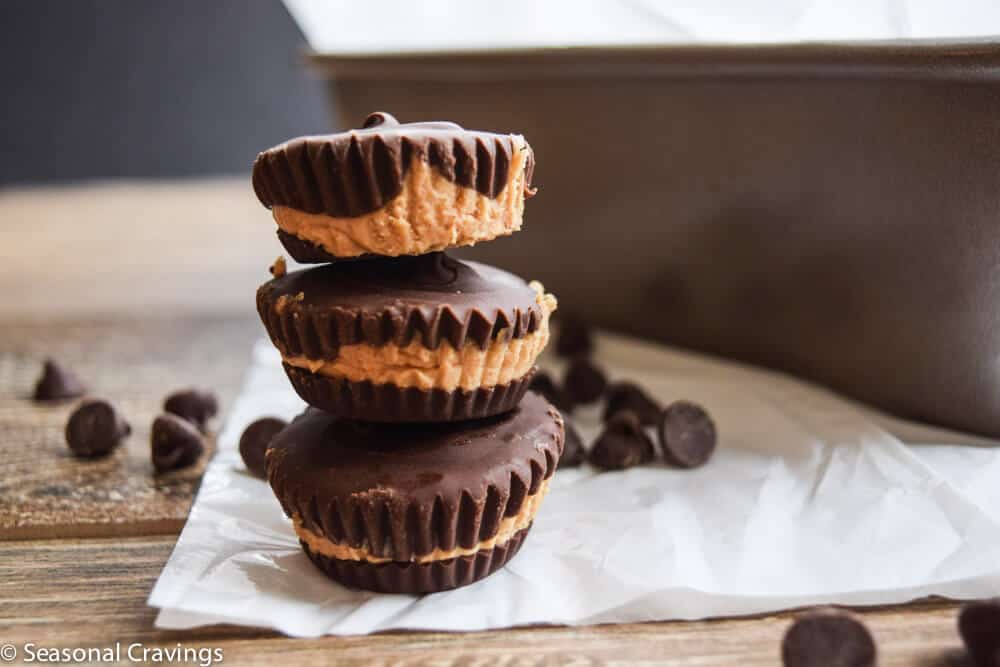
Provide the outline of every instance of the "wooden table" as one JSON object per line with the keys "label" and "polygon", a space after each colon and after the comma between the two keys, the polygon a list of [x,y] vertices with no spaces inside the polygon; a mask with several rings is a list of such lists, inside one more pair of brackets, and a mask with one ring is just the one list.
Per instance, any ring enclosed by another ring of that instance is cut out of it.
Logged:
{"label": "wooden table", "polygon": [[[222,648],[226,664],[283,662],[289,664],[571,664],[778,665],[779,643],[792,614],[700,622],[664,622],[578,628],[548,627],[462,634],[397,632],[365,637],[298,640],[248,628],[219,626],[184,632],[155,630],[155,611],[145,601],[174,544],[197,485],[196,476],[156,480],[148,462],[148,426],[168,390],[191,384],[214,387],[227,405],[238,390],[253,339],[261,334],[253,309],[253,291],[278,251],[267,214],[256,206],[245,180],[134,186],[108,186],[0,193],[0,478],[0,643],[69,647],[141,642],[148,646],[206,646]],[[71,406],[39,407],[27,399],[41,359],[49,353],[76,367],[96,391],[123,406],[136,431],[109,463],[80,464],[66,455],[61,429]],[[878,640],[882,665],[964,665],[955,623],[957,605],[940,600],[860,611]]]}

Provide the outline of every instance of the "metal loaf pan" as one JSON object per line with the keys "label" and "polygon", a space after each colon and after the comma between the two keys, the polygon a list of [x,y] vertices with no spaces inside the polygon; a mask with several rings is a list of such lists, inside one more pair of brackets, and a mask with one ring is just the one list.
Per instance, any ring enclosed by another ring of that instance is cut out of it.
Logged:
{"label": "metal loaf pan", "polygon": [[776,46],[597,48],[402,55],[313,55],[310,63],[327,77],[339,126],[353,126],[375,109],[389,111],[402,120],[450,119],[472,128],[524,133],[536,151],[538,195],[528,203],[522,233],[474,248],[469,254],[544,282],[559,298],[562,309],[582,311],[598,326],[784,370],[816,381],[905,417],[1000,437],[1000,43],[979,41]]}

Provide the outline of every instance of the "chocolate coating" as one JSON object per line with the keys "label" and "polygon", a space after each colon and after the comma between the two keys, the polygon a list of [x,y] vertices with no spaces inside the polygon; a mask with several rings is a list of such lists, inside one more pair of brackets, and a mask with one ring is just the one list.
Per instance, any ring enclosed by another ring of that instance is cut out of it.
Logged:
{"label": "chocolate coating", "polygon": [[622,470],[652,461],[655,456],[655,448],[652,441],[645,432],[635,414],[629,411],[620,411],[609,420],[588,453],[588,459],[594,466],[607,470]]}
{"label": "chocolate coating", "polygon": [[502,567],[516,555],[530,530],[530,526],[513,535],[509,540],[490,549],[478,551],[474,554],[446,560],[423,563],[410,563],[392,562],[375,564],[357,561],[333,559],[311,551],[303,542],[302,547],[312,562],[329,577],[347,586],[385,593],[406,594],[422,594],[448,590],[471,584],[488,576]]}
{"label": "chocolate coating", "polygon": [[282,365],[294,389],[306,403],[338,417],[375,422],[443,422],[476,419],[497,415],[512,409],[520,402],[531,382],[533,370],[505,384],[467,390],[459,388],[448,390],[437,388],[427,390],[414,387],[402,387],[392,384],[376,384],[369,381],[356,382],[315,373],[287,364]]}
{"label": "chocolate coating", "polygon": [[1000,667],[1000,598],[969,602],[962,606],[958,619],[958,628],[969,657],[974,667]]}
{"label": "chocolate coating", "polygon": [[533,289],[517,276],[484,264],[458,261],[440,252],[424,255],[339,263],[292,272],[263,284],[257,291],[257,310],[274,344],[285,355],[303,355],[311,359],[335,359],[340,346],[361,343],[406,345],[415,339],[433,350],[445,339],[458,349],[469,339],[484,349],[497,336],[520,338],[538,329],[545,315]]}
{"label": "chocolate coating", "polygon": [[273,417],[265,417],[256,420],[246,427],[239,440],[239,449],[242,459],[250,472],[261,479],[266,479],[266,452],[274,436],[289,424],[285,420]]}
{"label": "chocolate coating", "polygon": [[[451,122],[426,122],[401,124],[389,114],[377,112],[368,117],[363,128],[329,135],[299,137],[260,153],[254,162],[252,180],[258,199],[269,208],[280,205],[311,213],[323,213],[337,217],[356,217],[383,207],[400,192],[414,157],[427,162],[444,177],[464,187],[472,188],[495,199],[506,185],[515,148],[513,136],[464,129]],[[533,157],[529,148],[525,185],[527,195],[533,168]]]}
{"label": "chocolate coating", "polygon": [[873,667],[876,663],[876,646],[871,634],[859,619],[845,612],[831,609],[806,612],[797,617],[784,636],[781,649],[783,665],[787,667]]}
{"label": "chocolate coating", "polygon": [[121,444],[122,440],[132,433],[130,425],[108,401],[92,399],[83,402],[72,413],[65,427],[65,439],[72,452],[77,456],[84,458],[93,458],[107,455]]}
{"label": "chocolate coating", "polygon": [[286,514],[299,517],[306,529],[339,543],[367,548],[373,555],[403,562],[436,549],[471,548],[496,534],[503,518],[518,514],[527,495],[533,494],[554,471],[563,447],[563,425],[558,411],[537,394],[529,393],[517,408],[501,416],[476,421],[435,424],[373,424],[338,419],[313,408],[308,409],[272,440],[267,460],[268,479]]}
{"label": "chocolate coating", "polygon": [[160,415],[154,420],[151,431],[151,459],[157,473],[184,468],[196,463],[204,451],[204,445],[202,437],[196,426],[186,419],[174,414],[166,413]]}
{"label": "chocolate coating", "polygon": [[73,371],[52,358],[47,358],[44,362],[42,373],[35,386],[33,397],[35,401],[41,402],[61,400],[76,398],[86,393],[86,387]]}
{"label": "chocolate coating", "polygon": [[281,244],[293,259],[298,263],[305,264],[362,261],[376,256],[366,254],[349,258],[339,258],[331,254],[319,245],[307,240],[302,239],[279,228],[276,233]]}
{"label": "chocolate coating", "polygon": [[163,407],[164,411],[182,417],[198,427],[202,432],[206,431],[208,421],[218,413],[218,400],[213,392],[194,388],[189,388],[172,393],[165,399]]}
{"label": "chocolate coating", "polygon": [[707,462],[715,450],[717,438],[714,422],[705,410],[697,404],[685,401],[677,401],[664,410],[659,426],[658,433],[664,460],[675,466],[685,468],[695,468]]}

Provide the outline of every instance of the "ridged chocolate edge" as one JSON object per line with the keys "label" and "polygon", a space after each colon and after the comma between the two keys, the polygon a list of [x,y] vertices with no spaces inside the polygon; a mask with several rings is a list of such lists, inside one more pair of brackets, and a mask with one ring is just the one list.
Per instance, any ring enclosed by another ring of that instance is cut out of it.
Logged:
{"label": "ridged chocolate edge", "polygon": [[[258,154],[253,166],[252,184],[258,198],[268,209],[278,204],[310,213],[323,213],[337,217],[356,217],[382,208],[400,193],[408,171],[414,158],[426,161],[448,180],[496,199],[506,184],[515,148],[512,136],[462,130],[458,130],[450,136],[422,136],[410,137],[397,133],[345,133],[323,137],[300,137]],[[525,164],[526,180],[533,172],[533,155],[529,147],[524,147],[529,153]]]}
{"label": "ridged chocolate edge", "polygon": [[375,313],[334,308],[317,312],[291,299],[286,299],[280,308],[280,298],[272,297],[266,283],[258,289],[256,302],[259,316],[273,344],[286,356],[304,356],[310,359],[336,359],[341,346],[362,343],[379,346],[389,344],[404,346],[416,339],[429,349],[436,349],[444,339],[459,350],[470,340],[484,350],[493,340],[525,337],[539,329],[545,315],[543,307],[537,303],[527,310],[516,308],[510,313],[498,310],[491,316],[479,309],[471,310],[464,321],[448,306],[439,306],[427,316],[419,308],[387,310]]}
{"label": "ridged chocolate edge", "polygon": [[378,255],[364,254],[353,257],[337,257],[329,253],[320,246],[310,241],[300,238],[281,229],[277,229],[277,234],[279,241],[292,258],[300,264],[315,264],[354,261],[362,261],[379,257]]}
{"label": "ridged chocolate edge", "polygon": [[453,390],[435,389],[427,390],[414,387],[401,387],[390,383],[378,384],[368,381],[356,382],[314,373],[283,362],[285,371],[294,389],[307,404],[341,418],[372,422],[449,422],[485,418],[504,413],[514,408],[524,396],[536,371],[534,367],[525,375],[506,384],[472,390],[458,389]]}
{"label": "ridged chocolate edge", "polygon": [[503,519],[518,515],[528,497],[538,492],[543,482],[554,474],[564,447],[564,425],[559,411],[547,403],[547,414],[554,426],[551,440],[540,440],[501,482],[485,483],[485,488],[472,491],[465,489],[457,497],[436,495],[433,503],[427,504],[392,496],[377,494],[331,502],[322,506],[313,493],[277,480],[274,459],[268,457],[268,480],[286,515],[296,517],[307,530],[339,544],[368,549],[375,556],[398,561],[407,561],[438,549],[449,550],[457,547],[470,548],[497,535]]}
{"label": "ridged chocolate edge", "polygon": [[474,554],[447,560],[424,563],[409,563],[394,562],[375,564],[366,562],[334,559],[311,551],[305,543],[300,543],[305,552],[313,563],[330,578],[349,587],[384,593],[409,594],[419,594],[439,592],[469,585],[494,573],[508,563],[519,551],[530,530],[530,525],[515,534],[506,542],[491,549],[480,551]]}

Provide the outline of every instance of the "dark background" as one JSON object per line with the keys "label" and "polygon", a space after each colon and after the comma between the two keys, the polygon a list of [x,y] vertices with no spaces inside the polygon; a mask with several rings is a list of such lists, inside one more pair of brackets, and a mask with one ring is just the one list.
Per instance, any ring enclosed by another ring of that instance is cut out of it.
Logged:
{"label": "dark background", "polygon": [[279,0],[172,0],[168,2],[125,0],[9,0],[0,3],[0,80],[4,99],[0,109],[0,185],[112,178],[168,178],[247,173],[257,151],[298,134],[329,131],[331,124],[322,83],[302,66],[305,39]]}

